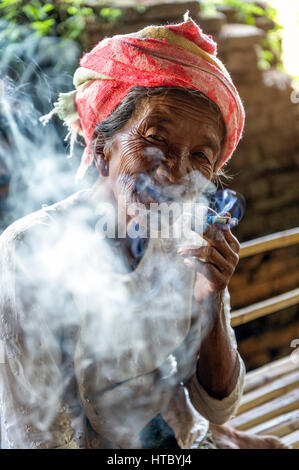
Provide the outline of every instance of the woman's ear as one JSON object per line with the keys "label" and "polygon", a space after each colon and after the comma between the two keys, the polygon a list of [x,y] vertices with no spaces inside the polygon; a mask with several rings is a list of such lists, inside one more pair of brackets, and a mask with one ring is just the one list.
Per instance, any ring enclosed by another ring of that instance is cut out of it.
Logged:
{"label": "woman's ear", "polygon": [[109,161],[107,153],[107,148],[105,153],[105,147],[99,148],[99,146],[96,150],[95,155],[95,163],[98,170],[101,175],[105,177],[109,176]]}

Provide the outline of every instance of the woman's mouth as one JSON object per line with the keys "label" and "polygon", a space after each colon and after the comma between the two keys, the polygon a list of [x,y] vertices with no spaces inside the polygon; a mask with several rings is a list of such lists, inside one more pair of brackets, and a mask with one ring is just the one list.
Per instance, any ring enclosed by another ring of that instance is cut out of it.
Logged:
{"label": "woman's mouth", "polygon": [[134,191],[140,201],[145,204],[152,203],[158,204],[163,203],[182,202],[186,195],[186,188],[182,185],[157,185],[153,179],[146,175],[142,174],[137,177],[134,187]]}
{"label": "woman's mouth", "polygon": [[162,193],[153,187],[147,185],[144,189],[143,193],[141,195],[143,199],[145,195],[146,200],[143,202],[157,203],[161,203],[166,202],[166,203],[175,201],[174,200],[174,199],[167,196]]}

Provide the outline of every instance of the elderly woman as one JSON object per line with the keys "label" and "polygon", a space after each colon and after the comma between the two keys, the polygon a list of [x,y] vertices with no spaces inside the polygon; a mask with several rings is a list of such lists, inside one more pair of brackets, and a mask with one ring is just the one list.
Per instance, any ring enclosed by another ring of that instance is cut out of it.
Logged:
{"label": "elderly woman", "polygon": [[[150,215],[150,203],[191,200],[208,185],[231,155],[237,145],[243,131],[244,113],[242,103],[226,69],[216,56],[216,45],[190,18],[181,24],[146,28],[138,33],[105,39],[83,57],[74,77],[75,91],[60,97],[55,109],[74,133],[80,132],[87,145],[78,174],[81,178],[90,164],[94,163],[99,172],[99,179],[92,189],[80,191],[62,202],[47,207],[16,222],[5,231],[1,238],[1,339],[5,354],[1,370],[1,438],[3,448],[184,448],[213,446],[208,433],[209,421],[221,426],[235,413],[241,397],[244,378],[244,365],[237,351],[234,333],[230,326],[228,284],[238,261],[239,244],[229,229],[222,230],[215,225],[208,226],[200,238],[196,233],[179,247],[177,241],[157,234],[153,237],[131,237],[126,230],[135,220],[128,208],[132,202],[144,204]],[[113,236],[100,236],[97,229],[108,206],[124,214],[124,224],[113,219],[118,232]],[[118,235],[125,227],[125,237]]]}

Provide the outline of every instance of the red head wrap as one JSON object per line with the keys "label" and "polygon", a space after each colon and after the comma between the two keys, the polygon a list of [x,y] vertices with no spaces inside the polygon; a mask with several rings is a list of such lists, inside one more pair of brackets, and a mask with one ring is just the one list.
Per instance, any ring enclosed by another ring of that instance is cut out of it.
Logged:
{"label": "red head wrap", "polygon": [[88,53],[84,55],[74,76],[76,91],[66,95],[74,100],[76,105],[69,114],[62,106],[67,100],[60,100],[56,105],[58,112],[72,128],[82,133],[87,144],[78,173],[79,178],[83,176],[93,158],[90,150],[93,132],[96,125],[108,117],[111,113],[134,86],[153,87],[163,86],[188,88],[201,91],[219,106],[226,126],[226,136],[220,160],[220,167],[230,158],[242,135],[245,114],[241,100],[228,72],[216,55],[216,45],[211,36],[206,35],[193,20],[189,19],[181,24],[161,26],[151,26],[133,34],[115,36],[101,41]]}

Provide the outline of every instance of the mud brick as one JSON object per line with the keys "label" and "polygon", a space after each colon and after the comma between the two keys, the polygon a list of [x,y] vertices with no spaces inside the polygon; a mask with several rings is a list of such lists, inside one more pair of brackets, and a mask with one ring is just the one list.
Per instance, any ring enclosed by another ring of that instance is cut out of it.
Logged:
{"label": "mud brick", "polygon": [[219,47],[226,50],[231,49],[247,49],[253,47],[261,42],[265,35],[264,31],[260,29],[253,26],[242,24],[236,23],[238,24],[227,24],[223,26],[221,31],[219,35]]}

